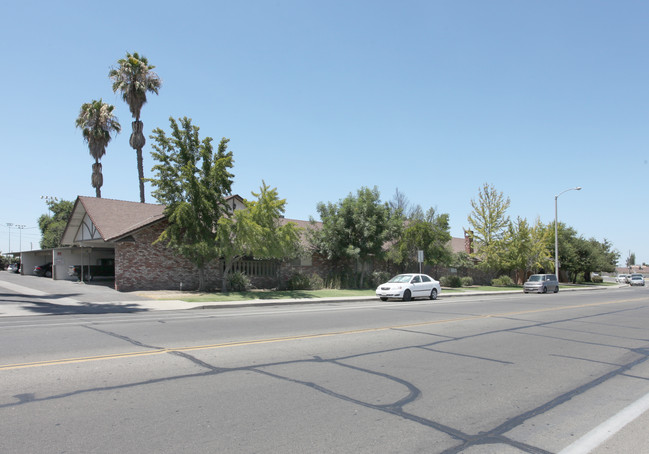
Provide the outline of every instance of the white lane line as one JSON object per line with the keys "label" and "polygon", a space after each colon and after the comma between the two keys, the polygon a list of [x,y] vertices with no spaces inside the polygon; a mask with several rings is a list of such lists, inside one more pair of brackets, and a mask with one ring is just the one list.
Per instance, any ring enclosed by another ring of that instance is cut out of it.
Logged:
{"label": "white lane line", "polygon": [[599,446],[628,424],[637,418],[649,409],[649,393],[644,396],[589,432],[573,443],[562,450],[557,454],[585,454],[590,452]]}

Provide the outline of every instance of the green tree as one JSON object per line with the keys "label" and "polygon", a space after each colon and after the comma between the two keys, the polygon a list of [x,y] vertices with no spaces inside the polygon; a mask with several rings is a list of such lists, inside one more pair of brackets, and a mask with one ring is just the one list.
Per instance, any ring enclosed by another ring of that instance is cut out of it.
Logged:
{"label": "green tree", "polygon": [[475,251],[473,256],[479,260],[479,266],[497,271],[502,265],[501,259],[504,253],[508,239],[510,220],[506,213],[510,205],[510,199],[505,197],[502,192],[498,192],[492,184],[484,183],[478,194],[478,200],[471,199],[472,212],[467,218],[472,229],[469,233],[472,237]]}
{"label": "green tree", "polygon": [[636,264],[636,258],[635,253],[633,253],[629,252],[629,255],[626,260],[626,266],[630,268]]}
{"label": "green tree", "polygon": [[38,224],[41,231],[40,249],[46,249],[60,247],[62,235],[74,207],[73,201],[59,200],[56,198],[48,198],[46,202],[48,206],[49,213],[41,215],[38,220]]}
{"label": "green tree", "polygon": [[222,251],[217,244],[215,236],[219,222],[223,218],[232,214],[226,199],[230,194],[234,175],[230,171],[233,165],[233,154],[227,150],[228,139],[222,138],[215,154],[210,136],[200,141],[198,127],[191,124],[191,119],[184,117],[176,121],[170,117],[171,134],[169,138],[162,129],[156,127],[151,137],[154,141],[152,156],[158,163],[153,167],[154,177],[149,180],[156,189],[152,193],[157,201],[165,205],[165,214],[168,220],[168,225],[157,240],[176,251],[196,266],[199,276],[199,290],[206,290],[205,268],[209,262],[219,257]]}
{"label": "green tree", "polygon": [[320,202],[317,207],[322,223],[322,227],[318,229],[312,228],[310,234],[310,240],[313,250],[336,263],[343,265],[351,262],[355,267],[356,273],[361,275],[359,285],[363,288],[366,269],[366,264],[373,258],[381,259],[384,255],[383,245],[394,239],[402,224],[402,217],[394,215],[388,204],[380,202],[380,194],[376,186],[372,189],[363,187],[354,195],[350,194],[344,199],[335,204],[330,202],[326,203]]}
{"label": "green tree", "polygon": [[103,184],[102,166],[100,160],[106,153],[106,148],[111,139],[111,133],[120,133],[121,127],[117,119],[113,114],[114,106],[105,103],[101,100],[94,100],[89,103],[84,103],[81,107],[79,115],[75,122],[76,126],[82,130],[83,137],[88,146],[91,155],[95,161],[92,167],[92,173],[91,184],[96,190],[96,197],[101,198],[101,188]]}
{"label": "green tree", "polygon": [[406,221],[402,231],[395,244],[388,253],[389,259],[400,265],[404,271],[416,269],[417,263],[417,252],[421,249],[424,253],[424,263],[433,266],[443,264],[449,264],[452,260],[452,252],[448,246],[451,239],[448,214],[438,214],[432,207],[424,214],[419,206],[412,213],[411,218]]}
{"label": "green tree", "polygon": [[140,199],[141,203],[145,202],[143,159],[142,150],[146,142],[143,132],[143,124],[140,120],[141,109],[147,101],[147,92],[158,94],[162,82],[158,75],[152,71],[156,66],[149,65],[147,58],[136,53],[131,54],[127,52],[126,57],[117,61],[119,67],[110,69],[109,78],[113,80],[112,88],[115,93],[120,92],[124,101],[128,104],[131,113],[135,121],[131,123],[133,131],[130,137],[129,143],[132,148],[136,150],[139,182]]}
{"label": "green tree", "polygon": [[246,257],[261,259],[285,260],[298,256],[300,252],[300,234],[296,223],[283,222],[286,200],[279,198],[277,188],[271,188],[263,181],[259,193],[251,192],[256,199],[245,202],[245,209],[235,211],[232,216],[225,216],[219,219],[215,237],[219,255],[223,259],[224,265],[222,277],[222,292],[228,292],[228,276],[234,264]]}
{"label": "green tree", "polygon": [[526,219],[517,217],[516,221],[509,224],[508,240],[503,262],[504,269],[516,271],[516,279],[518,284],[522,284],[526,278],[529,272],[535,272],[541,269],[547,269],[552,266],[551,256],[547,247],[547,239],[549,235],[549,231],[538,219],[533,226],[530,226]]}

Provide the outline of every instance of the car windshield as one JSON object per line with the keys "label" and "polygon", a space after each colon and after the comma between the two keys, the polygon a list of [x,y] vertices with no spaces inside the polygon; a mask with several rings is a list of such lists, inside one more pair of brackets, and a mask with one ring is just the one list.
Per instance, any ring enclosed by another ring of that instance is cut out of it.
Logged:
{"label": "car windshield", "polygon": [[387,282],[391,283],[407,283],[411,280],[413,275],[407,274],[401,274],[403,275],[398,275],[394,277]]}
{"label": "car windshield", "polygon": [[530,282],[542,281],[542,276],[540,275],[531,275],[529,279]]}

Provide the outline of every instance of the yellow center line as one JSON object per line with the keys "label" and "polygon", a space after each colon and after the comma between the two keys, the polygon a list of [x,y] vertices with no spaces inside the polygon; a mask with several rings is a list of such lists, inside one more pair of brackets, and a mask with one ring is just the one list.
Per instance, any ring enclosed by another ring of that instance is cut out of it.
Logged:
{"label": "yellow center line", "polygon": [[617,300],[604,302],[546,308],[523,310],[480,315],[473,315],[430,321],[380,327],[318,333],[293,336],[252,340],[193,346],[170,348],[165,348],[136,352],[129,352],[83,357],[58,359],[24,363],[0,365],[0,370],[10,370],[66,364],[147,356],[178,352],[183,352],[244,346],[320,338],[354,334],[358,334],[441,324],[490,318],[507,317],[519,315],[558,311],[642,301],[646,301],[645,297],[632,299]]}

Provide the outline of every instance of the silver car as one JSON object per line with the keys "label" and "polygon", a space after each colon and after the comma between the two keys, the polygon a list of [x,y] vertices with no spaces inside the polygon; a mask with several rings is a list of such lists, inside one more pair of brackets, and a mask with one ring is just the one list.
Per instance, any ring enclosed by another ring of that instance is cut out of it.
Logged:
{"label": "silver car", "polygon": [[630,281],[630,285],[633,286],[644,286],[645,284],[644,276],[643,275],[638,273],[635,273],[631,275]]}
{"label": "silver car", "polygon": [[533,274],[525,283],[523,289],[525,293],[533,292],[538,293],[547,293],[549,290],[556,294],[559,290],[559,283],[555,274]]}

